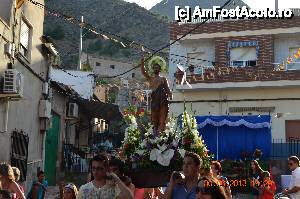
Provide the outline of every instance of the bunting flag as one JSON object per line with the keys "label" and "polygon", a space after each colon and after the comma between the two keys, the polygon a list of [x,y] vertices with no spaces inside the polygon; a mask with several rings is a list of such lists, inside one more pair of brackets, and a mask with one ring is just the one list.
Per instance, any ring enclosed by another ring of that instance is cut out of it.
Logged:
{"label": "bunting flag", "polygon": [[125,48],[126,48],[126,45],[122,42],[120,42],[121,45]]}
{"label": "bunting flag", "polygon": [[26,0],[16,0],[15,4],[16,2],[16,9],[18,9],[22,6],[25,1]]}
{"label": "bunting flag", "polygon": [[105,36],[107,35],[101,34],[102,38],[106,40],[109,40],[109,37]]}
{"label": "bunting flag", "polygon": [[[286,64],[290,64],[292,63],[300,57],[300,47],[299,49],[298,47],[297,52],[295,52],[292,56],[288,56],[286,60]],[[285,68],[285,64],[284,62],[278,65],[279,66],[279,70],[283,70],[287,69]]]}

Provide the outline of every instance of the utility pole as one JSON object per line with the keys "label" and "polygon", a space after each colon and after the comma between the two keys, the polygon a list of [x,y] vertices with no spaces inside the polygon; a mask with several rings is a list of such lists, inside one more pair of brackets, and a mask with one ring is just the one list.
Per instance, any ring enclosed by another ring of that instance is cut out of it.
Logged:
{"label": "utility pole", "polygon": [[278,0],[275,0],[275,11],[278,11]]}
{"label": "utility pole", "polygon": [[82,48],[82,36],[83,28],[82,30],[83,24],[83,16],[81,16],[81,21],[80,30],[80,34],[79,49],[79,53],[78,68],[76,69],[81,70],[81,62]]}

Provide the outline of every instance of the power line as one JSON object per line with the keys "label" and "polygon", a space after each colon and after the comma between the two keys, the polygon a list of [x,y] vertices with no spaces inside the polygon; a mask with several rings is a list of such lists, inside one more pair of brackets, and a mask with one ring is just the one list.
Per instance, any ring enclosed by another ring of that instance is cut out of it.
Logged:
{"label": "power line", "polygon": [[[208,21],[210,19],[207,19],[203,21],[195,27],[190,30],[183,35],[172,42],[171,43],[164,46],[159,49],[154,51],[148,58],[146,58],[145,62],[149,60],[151,58],[156,54],[165,49],[173,45],[185,37],[189,34],[190,34],[197,29],[202,25]],[[96,34],[95,31],[91,30],[93,29],[95,30],[96,29],[97,31],[97,28],[88,23],[81,24],[80,20],[73,18],[75,17],[70,17],[59,13],[54,11],[52,12],[57,15],[54,16],[60,17],[60,16],[64,18],[68,21],[72,23],[71,21],[75,19],[75,20],[79,22],[79,25],[83,28]],[[135,67],[134,67],[131,69],[120,74],[112,76],[102,77],[103,78],[113,78],[121,76],[139,67],[139,65]],[[122,37],[118,35],[99,29],[101,31],[112,35],[116,37],[121,38],[126,41],[129,42],[129,40]],[[48,8],[44,5],[39,3],[32,0],[27,0],[30,2],[41,7]],[[221,8],[222,9],[230,3],[232,2],[232,0],[228,0]],[[149,48],[142,44],[138,44],[141,46],[144,46],[149,49],[153,51],[153,49]],[[88,26],[92,28],[92,29],[90,29],[85,26]],[[131,44],[136,43],[134,40]]]}
{"label": "power line", "polygon": [[[206,19],[195,27],[190,30],[186,33],[169,44],[168,44],[165,46],[157,50],[153,53],[152,54],[152,55],[145,60],[145,62],[149,60],[151,58],[157,53],[163,50],[164,49],[169,47],[173,45],[177,42],[179,41],[197,29],[202,25],[208,21],[209,20],[208,18]],[[129,70],[118,75],[105,77],[106,78],[113,78],[124,75],[125,74],[141,66],[139,66],[139,65]],[[228,0],[220,9],[222,9],[229,4],[232,0]]]}

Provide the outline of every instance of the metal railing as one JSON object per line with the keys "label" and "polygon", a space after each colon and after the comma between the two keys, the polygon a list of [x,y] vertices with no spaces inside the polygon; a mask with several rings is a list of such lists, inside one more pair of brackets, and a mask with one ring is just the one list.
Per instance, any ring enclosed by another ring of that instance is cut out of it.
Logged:
{"label": "metal railing", "polygon": [[72,172],[88,172],[89,168],[89,162],[87,156],[88,158],[89,151],[82,149],[87,148],[89,148],[85,146],[75,147],[74,145],[70,144],[64,144],[64,151],[63,165],[65,170]]}
{"label": "metal railing", "polygon": [[286,159],[290,156],[295,155],[299,157],[300,155],[300,139],[294,138],[290,138],[286,141],[281,139],[274,139],[272,143],[272,147],[270,159]]}

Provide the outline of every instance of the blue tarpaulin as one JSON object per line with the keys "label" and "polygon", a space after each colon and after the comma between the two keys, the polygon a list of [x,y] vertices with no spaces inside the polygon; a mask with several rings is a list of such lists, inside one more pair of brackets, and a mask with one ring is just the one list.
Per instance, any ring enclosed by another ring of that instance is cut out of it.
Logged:
{"label": "blue tarpaulin", "polygon": [[249,152],[252,154],[256,149],[260,149],[263,153],[263,158],[269,157],[271,150],[271,117],[268,115],[237,116],[236,116],[196,116],[198,127],[199,132],[208,148],[215,156],[216,159],[220,160],[225,158],[228,159],[240,159],[243,152]]}

